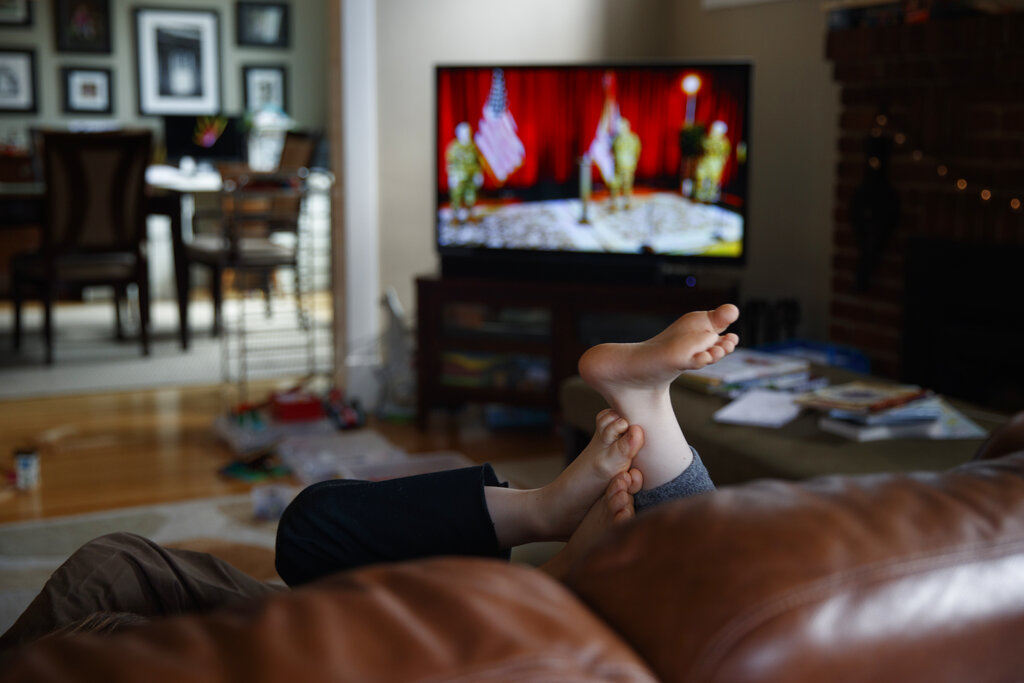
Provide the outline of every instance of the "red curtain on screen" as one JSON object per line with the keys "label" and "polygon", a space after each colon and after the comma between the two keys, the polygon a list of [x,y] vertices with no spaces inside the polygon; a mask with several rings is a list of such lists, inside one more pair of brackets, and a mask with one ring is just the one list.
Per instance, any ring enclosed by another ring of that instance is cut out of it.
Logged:
{"label": "red curtain on screen", "polygon": [[[744,139],[744,106],[746,86],[744,75],[736,70],[665,67],[586,68],[548,67],[508,67],[504,69],[509,111],[516,122],[518,136],[526,149],[522,165],[501,184],[487,175],[483,190],[531,188],[541,183],[566,184],[578,177],[579,158],[588,150],[597,130],[605,102],[604,77],[609,70],[615,77],[615,96],[621,117],[626,118],[641,140],[642,148],[636,173],[636,184],[672,185],[678,180],[680,168],[679,134],[685,122],[687,96],[681,89],[681,80],[690,73],[700,76],[702,84],[696,96],[694,121],[709,130],[712,122],[720,119],[729,127],[726,136],[731,144],[731,155],[724,171],[723,186],[736,175],[736,144]],[[466,120],[476,131],[491,88],[492,68],[441,68],[437,75],[437,136],[438,192],[448,192],[444,155],[447,144],[455,137],[455,126]]]}

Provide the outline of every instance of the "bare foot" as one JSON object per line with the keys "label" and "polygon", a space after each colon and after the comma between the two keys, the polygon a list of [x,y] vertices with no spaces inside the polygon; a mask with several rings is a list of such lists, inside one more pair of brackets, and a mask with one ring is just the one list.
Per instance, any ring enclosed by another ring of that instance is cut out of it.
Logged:
{"label": "bare foot", "polygon": [[607,400],[610,406],[633,425],[643,428],[645,444],[632,465],[643,472],[645,488],[653,488],[672,480],[686,469],[692,461],[692,456],[672,408],[669,396],[670,383],[685,370],[699,369],[720,359],[735,349],[739,338],[734,334],[721,334],[739,315],[738,307],[726,303],[711,311],[698,311],[686,314],[656,336],[644,342],[629,344],[601,344],[590,349],[580,358],[579,371],[584,380]]}
{"label": "bare foot", "polygon": [[605,531],[613,525],[621,523],[634,517],[633,494],[640,490],[642,483],[642,474],[635,468],[615,476],[608,485],[604,495],[593,504],[569,540],[565,547],[540,568],[555,578],[562,579],[575,560],[592,547]]}
{"label": "bare foot", "polygon": [[643,445],[644,437],[642,430],[636,426],[632,426],[614,410],[608,408],[597,415],[596,422],[596,431],[590,443],[558,476],[555,480],[540,490],[541,502],[538,509],[544,511],[549,524],[549,534],[552,539],[565,540],[573,534],[588,511],[614,477],[629,470],[632,460]]}
{"label": "bare foot", "polygon": [[639,389],[648,390],[669,384],[685,370],[699,369],[720,359],[733,350],[739,338],[734,334],[720,335],[728,326],[738,319],[739,309],[731,304],[724,304],[711,311],[695,311],[682,316],[655,337],[641,343],[603,344],[590,348],[579,360],[579,373],[589,385],[603,394],[614,394],[622,390]]}
{"label": "bare foot", "polygon": [[608,409],[598,414],[594,436],[583,452],[550,483],[540,488],[524,490],[490,486],[484,487],[484,496],[499,545],[504,548],[510,548],[520,544],[539,541],[565,541],[571,536],[591,507],[615,476],[628,471],[634,458],[644,442],[644,432],[638,427],[632,426],[613,410]]}

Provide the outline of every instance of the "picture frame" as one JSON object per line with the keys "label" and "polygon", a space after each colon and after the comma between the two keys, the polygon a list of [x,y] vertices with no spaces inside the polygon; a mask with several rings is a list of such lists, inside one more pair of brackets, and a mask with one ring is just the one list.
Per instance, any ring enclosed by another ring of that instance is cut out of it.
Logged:
{"label": "picture frame", "polygon": [[61,71],[63,88],[63,112],[71,114],[113,114],[113,77],[111,69],[90,67],[63,67]]}
{"label": "picture frame", "polygon": [[34,113],[38,111],[35,51],[30,49],[5,49],[0,49],[0,113]]}
{"label": "picture frame", "polygon": [[33,24],[32,4],[31,0],[0,0],[0,27],[27,27]]}
{"label": "picture frame", "polygon": [[290,44],[290,6],[286,3],[254,2],[236,2],[236,45],[269,48],[287,48]]}
{"label": "picture frame", "polygon": [[140,115],[211,115],[220,113],[221,102],[219,13],[215,10],[165,9],[137,7],[134,11],[134,24],[136,47],[136,66],[138,107]]}
{"label": "picture frame", "polygon": [[268,105],[279,108],[283,112],[288,113],[288,101],[287,92],[288,86],[286,65],[247,65],[242,67],[243,103],[246,111],[256,112]]}
{"label": "picture frame", "polygon": [[112,53],[111,23],[110,0],[54,0],[54,23],[56,35],[56,52],[108,54]]}

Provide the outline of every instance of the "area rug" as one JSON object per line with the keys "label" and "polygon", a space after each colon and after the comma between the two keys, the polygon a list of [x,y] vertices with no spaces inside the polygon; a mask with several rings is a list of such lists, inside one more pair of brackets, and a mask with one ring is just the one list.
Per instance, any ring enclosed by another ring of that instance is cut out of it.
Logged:
{"label": "area rug", "polygon": [[[5,632],[35,596],[53,571],[75,550],[86,542],[104,534],[121,531],[135,533],[167,546],[212,553],[258,579],[280,582],[273,567],[273,551],[277,522],[257,518],[256,511],[272,514],[273,508],[282,506],[300,489],[279,485],[255,486],[250,494],[245,494],[114,510],[33,521],[0,525],[0,633]],[[517,488],[539,487],[552,480],[563,465],[558,456],[495,464],[495,469],[500,479],[511,482]],[[534,565],[542,564],[562,544],[538,543],[518,547],[512,560]]]}
{"label": "area rug", "polygon": [[[21,350],[13,351],[12,313],[8,307],[0,319],[0,399],[25,398],[98,392],[216,384],[224,378],[237,379],[237,362],[230,363],[238,352],[211,334],[213,314],[212,303],[205,299],[190,303],[191,347],[186,351],[180,347],[177,304],[171,301],[156,301],[151,306],[151,350],[149,356],[142,356],[141,346],[130,323],[126,322],[126,338],[118,341],[114,336],[114,309],[112,301],[59,305],[55,313],[55,363],[49,366],[44,363],[44,344],[41,306],[26,306]],[[250,379],[259,379],[253,373],[273,377],[279,369],[283,374],[302,375],[294,367],[307,368],[306,357],[307,349],[301,348],[295,354],[258,355],[259,367],[249,368]],[[259,340],[278,342],[279,335],[296,334],[294,316],[276,315],[261,328]],[[330,340],[329,321],[318,317],[315,350],[317,367],[330,367]],[[237,302],[228,300],[225,304],[225,318],[229,319]],[[286,297],[278,297],[275,304],[279,309],[290,304]],[[250,356],[258,349],[250,334]]]}

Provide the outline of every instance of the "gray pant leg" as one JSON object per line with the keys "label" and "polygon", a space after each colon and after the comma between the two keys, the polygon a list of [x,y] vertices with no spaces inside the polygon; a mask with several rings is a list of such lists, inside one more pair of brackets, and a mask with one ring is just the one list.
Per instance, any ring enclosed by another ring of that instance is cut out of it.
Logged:
{"label": "gray pant leg", "polygon": [[690,446],[693,457],[693,461],[690,466],[674,479],[650,490],[642,490],[634,495],[634,505],[637,512],[643,509],[679,498],[690,496],[709,491],[714,491],[715,487],[705,467],[696,450]]}

